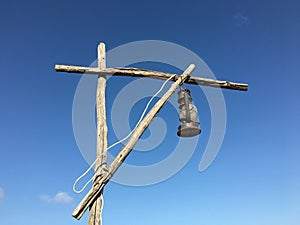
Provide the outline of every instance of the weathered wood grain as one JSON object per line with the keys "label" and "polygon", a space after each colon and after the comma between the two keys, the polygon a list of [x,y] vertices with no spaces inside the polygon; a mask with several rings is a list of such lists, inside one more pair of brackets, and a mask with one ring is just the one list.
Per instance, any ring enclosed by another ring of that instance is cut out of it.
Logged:
{"label": "weathered wood grain", "polygon": [[[108,130],[106,120],[106,108],[105,101],[106,83],[106,79],[105,75],[98,75],[98,79],[96,99],[97,124],[97,145],[96,154],[97,160],[95,164],[95,168],[94,177],[96,178],[102,175],[104,171],[107,171],[106,167],[107,151],[107,136]],[[99,194],[96,199],[91,206],[88,221],[88,225],[102,225],[102,219],[103,197],[103,189]],[[106,61],[105,44],[101,42],[98,47],[98,68],[101,70],[106,68]],[[94,183],[98,180],[94,179]]]}
{"label": "weathered wood grain", "polygon": [[[144,70],[133,68],[108,68],[104,69],[85,67],[77,66],[59,65],[55,65],[55,70],[59,72],[77,73],[86,74],[91,74],[121,76],[144,77],[166,80],[175,74],[168,73],[149,70]],[[184,83],[192,84],[222,88],[243,91],[248,91],[248,84],[239,83],[226,81],[216,80],[198,77],[199,76],[190,76]],[[175,81],[179,78],[176,76],[171,80]]]}

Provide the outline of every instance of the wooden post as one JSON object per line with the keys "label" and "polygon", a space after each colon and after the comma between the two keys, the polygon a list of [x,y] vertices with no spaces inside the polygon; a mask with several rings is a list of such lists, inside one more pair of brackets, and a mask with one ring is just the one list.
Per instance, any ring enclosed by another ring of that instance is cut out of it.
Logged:
{"label": "wooden post", "polygon": [[146,129],[157,114],[164,105],[175,92],[178,87],[183,84],[188,77],[190,73],[194,70],[195,66],[196,65],[192,64],[184,71],[184,73],[178,77],[177,76],[176,82],[174,82],[170,88],[158,101],[139,124],[130,137],[128,141],[124,147],[120,151],[110,165],[108,172],[101,177],[97,183],[94,183],[93,187],[83,199],[73,212],[71,215],[77,219],[80,219],[89,206],[94,203],[97,197],[102,191],[104,187],[130,153],[137,142]]}
{"label": "wooden post", "polygon": [[[105,171],[107,171],[106,163],[107,155],[107,134],[108,132],[106,120],[106,110],[105,99],[106,83],[106,79],[105,75],[98,75],[98,79],[96,101],[97,123],[97,143],[96,156],[97,160],[95,164],[94,182],[96,182],[98,178],[102,176]],[[97,197],[90,208],[90,212],[88,220],[88,225],[102,225],[102,211],[104,202],[103,199],[103,189]],[[98,66],[99,70],[106,69],[106,59],[105,44],[101,42],[98,47]]]}

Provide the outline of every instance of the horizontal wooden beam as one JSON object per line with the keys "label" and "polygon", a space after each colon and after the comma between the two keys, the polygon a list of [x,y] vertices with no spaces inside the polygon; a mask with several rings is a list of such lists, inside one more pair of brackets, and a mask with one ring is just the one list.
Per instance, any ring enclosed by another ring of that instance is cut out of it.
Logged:
{"label": "horizontal wooden beam", "polygon": [[[55,70],[58,72],[79,73],[84,74],[108,75],[119,76],[145,77],[165,80],[169,78],[175,74],[168,73],[149,70],[145,70],[133,68],[109,68],[103,69],[87,67],[76,66],[60,65],[55,65]],[[248,91],[248,84],[238,83],[233,82],[216,80],[198,77],[191,76],[184,82],[190,84],[196,84],[204,86],[208,86],[221,88],[235,90],[244,91]],[[171,80],[175,82],[178,78],[178,76],[173,76],[175,77]]]}
{"label": "horizontal wooden beam", "polygon": [[84,213],[93,203],[97,197],[101,192],[101,191],[124,161],[130,153],[141,136],[158,113],[165,104],[175,92],[178,87],[187,79],[190,73],[194,70],[195,66],[194,64],[191,64],[184,72],[182,75],[178,76],[176,80],[165,94],[161,97],[138,125],[131,135],[129,139],[125,145],[120,151],[110,165],[107,172],[101,176],[98,182],[94,182],[94,186],[83,199],[73,212],[71,215],[77,219],[80,219]]}

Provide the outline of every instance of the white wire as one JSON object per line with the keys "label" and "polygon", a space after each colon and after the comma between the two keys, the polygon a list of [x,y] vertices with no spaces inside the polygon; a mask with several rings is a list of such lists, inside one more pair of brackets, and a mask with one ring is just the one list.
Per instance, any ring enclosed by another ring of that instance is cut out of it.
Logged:
{"label": "white wire", "polygon": [[[116,142],[107,148],[107,151],[118,144],[119,144],[128,139],[138,126],[142,120],[149,106],[153,100],[163,89],[169,80],[171,80],[175,75],[175,74],[170,77],[163,83],[161,87],[151,98],[147,104],[139,120],[133,130],[124,138],[123,139]],[[78,194],[82,192],[83,192],[90,182],[92,182],[94,178],[93,177],[79,190],[76,189],[76,186],[79,181],[93,168],[99,158],[96,158],[94,161],[86,171],[80,176],[76,179],[73,185],[73,191]]]}

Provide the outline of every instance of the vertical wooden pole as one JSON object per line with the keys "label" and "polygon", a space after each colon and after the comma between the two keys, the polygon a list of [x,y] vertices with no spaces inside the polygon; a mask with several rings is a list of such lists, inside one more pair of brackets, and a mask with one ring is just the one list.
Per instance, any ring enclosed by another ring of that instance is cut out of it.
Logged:
{"label": "vertical wooden pole", "polygon": [[[106,109],[105,100],[106,80],[106,76],[98,75],[97,93],[96,100],[97,124],[97,143],[96,156],[98,160],[95,165],[95,173],[94,177],[96,179],[102,175],[105,170],[107,171],[107,161],[106,163],[107,157],[107,134],[108,132],[106,120]],[[102,225],[102,210],[104,202],[103,199],[103,192],[102,190],[97,199],[90,208],[90,212],[88,221],[88,225]],[[98,68],[101,70],[106,68],[106,61],[105,44],[101,42],[98,47]]]}

